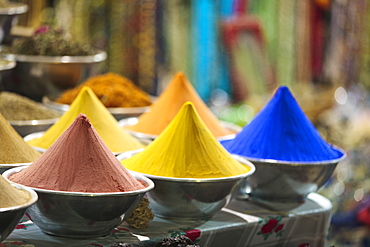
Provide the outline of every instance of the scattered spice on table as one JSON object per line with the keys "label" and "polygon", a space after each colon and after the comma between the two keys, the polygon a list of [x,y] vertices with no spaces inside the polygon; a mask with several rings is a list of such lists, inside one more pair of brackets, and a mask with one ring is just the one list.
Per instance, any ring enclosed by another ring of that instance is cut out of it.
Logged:
{"label": "scattered spice on table", "polygon": [[38,152],[31,146],[23,140],[23,139],[0,113],[0,164],[8,164],[25,163],[29,163],[35,161],[41,154]]}
{"label": "scattered spice on table", "polygon": [[196,111],[194,105],[190,102],[186,102],[167,128],[152,142],[142,151],[120,162],[128,169],[146,174],[168,177],[185,178],[214,178],[227,177],[242,174],[248,172],[249,168],[235,160],[221,145],[206,126]]}
{"label": "scattered spice on table", "polygon": [[77,192],[87,192],[96,193],[133,191],[145,188],[144,184],[131,175],[129,171],[125,169],[114,155],[105,144],[85,114],[79,114],[70,126],[44,154],[29,166],[19,172],[9,176],[9,180],[21,184],[32,187],[51,190]]}
{"label": "scattered spice on table", "polygon": [[10,184],[10,182],[6,180],[3,176],[0,176],[0,208],[12,207],[20,205],[27,203],[31,199],[31,195],[26,191],[17,188]]}
{"label": "scattered spice on table", "polygon": [[154,135],[159,135],[168,125],[179,111],[183,105],[188,101],[192,102],[203,121],[213,134],[217,137],[221,137],[233,134],[233,132],[221,125],[220,121],[215,116],[201,98],[182,72],[178,72],[174,77],[170,83],[150,108],[150,111],[146,112],[139,116],[137,125],[127,126],[126,128],[136,132]]}
{"label": "scattered spice on table", "polygon": [[287,86],[280,86],[277,90],[272,98],[265,106],[255,117],[255,118],[238,133],[234,139],[220,142],[231,153],[251,158],[266,159],[270,159],[282,161],[299,161],[306,162],[331,160],[340,158],[345,154],[331,145],[324,140],[305,114],[289,90]]}
{"label": "scattered spice on table", "polygon": [[96,95],[106,107],[143,107],[151,105],[151,100],[150,95],[137,86],[130,80],[118,74],[114,73],[108,73],[100,75],[93,76],[88,79],[80,85],[72,89],[67,90],[60,95],[60,97],[55,100],[57,103],[66,104],[71,104],[78,94],[83,87],[86,86],[90,87]]}
{"label": "scattered spice on table", "polygon": [[63,114],[56,123],[51,126],[44,134],[42,137],[28,141],[28,143],[33,146],[45,149],[48,149],[61,135],[71,124],[80,113],[84,113],[89,119],[100,136],[112,152],[117,153],[139,149],[145,147],[139,140],[127,133],[124,129],[120,127],[117,121],[104,105],[100,101],[89,87],[83,87],[76,99],[71,105],[68,111]]}
{"label": "scattered spice on table", "polygon": [[36,120],[51,119],[60,117],[59,113],[53,110],[46,107],[39,103],[21,95],[10,92],[4,91],[0,93],[0,113],[8,120]]}

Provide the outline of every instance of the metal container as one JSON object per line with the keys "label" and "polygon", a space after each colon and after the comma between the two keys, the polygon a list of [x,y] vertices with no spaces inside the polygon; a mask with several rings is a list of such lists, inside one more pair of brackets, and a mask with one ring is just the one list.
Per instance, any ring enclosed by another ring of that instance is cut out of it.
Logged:
{"label": "metal container", "polygon": [[31,189],[21,185],[15,184],[11,184],[18,189],[24,190],[25,191],[30,194],[31,198],[27,203],[21,205],[10,207],[4,208],[0,208],[0,243],[8,237],[18,224],[25,212],[31,205],[35,204],[38,199],[36,192]]}
{"label": "metal container", "polygon": [[[132,126],[137,124],[139,120],[137,117],[127,117],[129,118],[124,118],[118,121],[119,125],[123,127],[126,131],[135,137],[139,139],[147,139],[152,140],[156,139],[158,135],[149,134],[135,131],[133,131],[126,127]],[[221,125],[235,133],[235,134],[231,134],[226,136],[216,138],[220,141],[231,139],[235,138],[235,136],[242,128],[239,126],[234,124],[221,121]]]}
{"label": "metal container", "polygon": [[31,162],[27,163],[21,163],[5,164],[0,164],[0,174],[3,174],[6,170],[19,167],[23,166],[27,166],[31,164]]}
{"label": "metal container", "polygon": [[40,102],[41,102],[43,95],[58,95],[68,88],[73,88],[87,79],[92,76],[99,74],[101,69],[99,65],[105,60],[107,56],[106,52],[98,51],[95,55],[79,56],[52,56],[30,55],[22,55],[2,53],[1,55],[3,59],[16,62],[16,65],[14,69],[10,71],[9,75],[3,78],[2,82],[4,90],[14,92]]}
{"label": "metal container", "polygon": [[58,121],[58,118],[53,118],[53,119],[33,120],[8,120],[8,121],[13,128],[17,131],[20,136],[24,137],[32,133],[45,131]]}
{"label": "metal container", "polygon": [[25,13],[28,11],[28,5],[27,5],[23,3],[19,3],[9,2],[9,3],[8,7],[4,8],[0,8],[0,26],[1,30],[0,35],[0,44],[3,43],[4,39],[9,36],[11,29],[13,26],[17,21],[18,14],[19,15]]}
{"label": "metal container", "polygon": [[[151,191],[154,187],[154,183],[149,179],[140,174],[132,172],[133,176],[144,183],[147,187],[141,190],[126,192],[98,193],[69,192],[48,190],[35,188],[31,188],[36,191],[39,197],[37,203],[30,207],[27,212],[31,220],[45,233],[58,236],[73,238],[89,238],[107,235],[113,229],[121,224],[131,213],[135,209],[146,192]],[[4,172],[3,176],[7,178],[12,174],[21,171],[25,167],[21,167],[8,170]]]}
{"label": "metal container", "polygon": [[308,194],[318,191],[331,177],[338,163],[346,157],[345,151],[338,149],[343,155],[337,159],[318,162],[292,162],[264,159],[258,159],[246,158],[256,166],[256,172],[241,183],[238,192],[238,198],[248,198],[258,200],[262,202],[269,202],[279,204],[297,204],[304,202]]}
{"label": "metal container", "polygon": [[[143,113],[149,111],[150,107],[151,106],[147,106],[143,107],[111,107],[106,109],[118,120],[125,118],[137,117]],[[65,104],[61,104],[54,101],[56,97],[53,98],[47,95],[42,97],[42,102],[48,107],[59,111],[64,113],[65,112],[69,110],[70,106],[70,105]]]}
{"label": "metal container", "polygon": [[[142,174],[151,179],[155,184],[155,188],[147,194],[150,202],[150,206],[154,214],[159,217],[182,220],[207,219],[211,217],[229,203],[232,197],[232,192],[239,182],[254,173],[255,169],[254,165],[248,161],[238,156],[232,156],[244,165],[250,168],[248,172],[239,175],[228,177],[203,179],[191,178],[178,178],[158,176]],[[135,151],[133,152],[127,152],[122,154],[117,157],[120,161],[126,159],[139,152]]]}

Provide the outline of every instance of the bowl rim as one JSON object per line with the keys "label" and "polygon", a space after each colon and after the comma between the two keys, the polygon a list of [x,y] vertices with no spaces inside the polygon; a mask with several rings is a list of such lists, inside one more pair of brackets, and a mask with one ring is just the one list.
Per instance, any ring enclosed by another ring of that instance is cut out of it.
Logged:
{"label": "bowl rim", "polygon": [[[256,168],[254,164],[248,160],[241,156],[232,154],[231,156],[243,165],[247,166],[250,170],[247,172],[240,174],[232,176],[227,177],[211,178],[186,178],[168,177],[148,174],[135,171],[132,172],[135,172],[141,174],[151,179],[155,179],[162,180],[177,182],[191,182],[202,183],[213,182],[228,181],[235,180],[243,178],[245,178],[252,175],[256,170]],[[145,149],[139,149],[137,150],[125,152],[117,156],[117,159],[122,160],[130,158],[133,155],[139,153]],[[126,170],[132,171],[132,170],[128,169]]]}
{"label": "bowl rim", "polygon": [[13,69],[16,65],[16,62],[15,61],[11,61],[2,59],[0,60],[7,62],[4,64],[0,64],[0,71],[4,71]]}
{"label": "bowl rim", "polygon": [[28,5],[24,3],[22,3],[10,2],[8,7],[2,8],[0,8],[0,15],[15,15],[24,13],[28,11]]}
{"label": "bowl rim", "polygon": [[[138,138],[150,139],[154,140],[160,135],[149,134],[141,132],[134,131],[125,127],[130,126],[131,126],[135,125],[138,121],[138,117],[127,117],[129,118],[124,118],[118,121],[119,125],[132,135]],[[236,134],[241,131],[242,127],[239,126],[232,123],[227,122],[223,121],[220,120],[220,124],[227,129],[232,131],[235,132],[235,133],[224,136],[217,137],[215,138],[219,141],[228,140],[235,138]]]}
{"label": "bowl rim", "polygon": [[277,165],[275,164],[290,166],[297,166],[295,165],[304,166],[310,166],[325,165],[336,164],[345,159],[347,156],[346,152],[342,149],[334,145],[331,145],[333,149],[334,149],[342,154],[340,157],[334,159],[318,161],[288,161],[272,159],[255,158],[246,156],[238,155],[252,162],[256,162],[263,163],[267,165]]}
{"label": "bowl rim", "polygon": [[[133,107],[107,107],[107,110],[112,114],[140,114],[149,111],[150,107],[150,104],[149,106]],[[54,109],[61,111],[68,111],[71,105],[58,103],[52,100],[49,96],[45,95],[42,98],[42,103],[47,106]]]}
{"label": "bowl rim", "polygon": [[27,208],[32,205],[38,200],[38,196],[36,192],[33,189],[23,185],[12,182],[6,178],[5,178],[10,184],[18,189],[23,190],[30,194],[31,198],[25,203],[20,205],[9,207],[0,208],[0,213],[9,211],[18,210],[25,208]]}
{"label": "bowl rim", "polygon": [[[38,188],[24,185],[20,184],[19,185],[29,188],[37,192],[44,193],[64,195],[75,196],[89,197],[96,196],[114,196],[129,195],[133,195],[145,193],[153,189],[155,186],[154,182],[152,180],[137,172],[131,171],[127,169],[135,178],[135,179],[143,181],[147,186],[145,188],[137,190],[132,191],[120,192],[96,192],[98,193],[92,192],[77,192],[65,191],[51,190]],[[7,178],[11,175],[11,174],[16,173],[26,168],[28,166],[23,166],[21,167],[12,168],[10,169],[5,171],[2,175],[4,177],[9,181],[14,184],[19,184],[14,182],[13,182]]]}
{"label": "bowl rim", "polygon": [[11,168],[23,166],[27,166],[33,163],[31,162],[26,162],[24,163],[12,163],[4,164],[0,164],[0,168]]}
{"label": "bowl rim", "polygon": [[56,123],[59,119],[60,118],[51,118],[49,119],[30,120],[7,120],[11,125],[18,126],[28,126],[45,125],[52,124]]}
{"label": "bowl rim", "polygon": [[104,51],[100,50],[96,50],[96,53],[91,55],[79,56],[68,56],[70,55],[62,56],[56,56],[34,55],[27,55],[21,54],[7,53],[5,52],[1,54],[3,58],[4,59],[19,62],[45,63],[65,64],[74,63],[91,63],[100,62],[104,61],[107,57],[107,53]]}

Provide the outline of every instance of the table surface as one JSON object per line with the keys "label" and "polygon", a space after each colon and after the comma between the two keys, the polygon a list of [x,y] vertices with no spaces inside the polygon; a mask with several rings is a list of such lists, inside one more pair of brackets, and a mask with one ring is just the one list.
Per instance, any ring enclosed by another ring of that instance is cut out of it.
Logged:
{"label": "table surface", "polygon": [[250,200],[232,200],[228,205],[209,220],[185,221],[164,219],[156,217],[150,222],[148,227],[144,229],[138,229],[131,227],[124,223],[115,229],[107,236],[90,239],[74,239],[52,236],[44,233],[25,216],[17,227],[6,240],[0,243],[0,247],[8,247],[19,246],[26,247],[93,246],[108,247],[118,242],[133,243],[138,246],[152,247],[162,238],[171,236],[184,235],[189,237],[202,247],[233,246],[290,246],[299,247],[308,244],[312,246],[325,246],[332,210],[332,204],[327,198],[315,193],[310,193],[306,201],[293,209],[283,211],[283,209],[275,210]]}

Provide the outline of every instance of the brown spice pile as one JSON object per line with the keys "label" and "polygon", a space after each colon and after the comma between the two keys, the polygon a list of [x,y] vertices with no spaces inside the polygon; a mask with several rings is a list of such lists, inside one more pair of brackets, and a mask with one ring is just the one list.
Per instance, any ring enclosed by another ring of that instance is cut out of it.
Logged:
{"label": "brown spice pile", "polygon": [[71,104],[81,90],[83,86],[87,86],[91,88],[104,105],[106,107],[140,107],[149,106],[151,103],[150,95],[145,92],[138,87],[130,80],[118,74],[112,73],[107,73],[105,74],[91,77],[83,83],[77,87],[72,89],[67,90],[58,98],[56,100],[57,103],[66,104]]}

